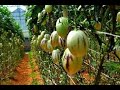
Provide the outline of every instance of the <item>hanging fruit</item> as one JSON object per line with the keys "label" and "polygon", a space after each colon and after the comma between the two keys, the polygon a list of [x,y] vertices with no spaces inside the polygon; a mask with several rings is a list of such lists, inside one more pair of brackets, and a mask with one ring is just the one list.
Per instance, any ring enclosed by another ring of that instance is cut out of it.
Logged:
{"label": "hanging fruit", "polygon": [[87,54],[88,46],[88,39],[84,32],[80,30],[74,29],[76,30],[70,31],[70,32],[67,37],[67,47],[74,56],[81,57],[85,56]]}
{"label": "hanging fruit", "polygon": [[46,31],[42,31],[41,33],[41,37],[42,35],[44,38],[45,32]]}
{"label": "hanging fruit", "polygon": [[35,23],[33,27],[33,32],[36,33],[37,33],[38,29],[38,27]]}
{"label": "hanging fruit", "polygon": [[53,48],[51,44],[51,40],[48,40],[47,43],[47,48],[49,53],[52,53],[53,49]]}
{"label": "hanging fruit", "polygon": [[43,18],[46,13],[45,10],[42,10],[42,11],[38,13],[38,21],[37,19],[38,22]]}
{"label": "hanging fruit", "polygon": [[45,38],[44,37],[41,41],[40,46],[43,50],[47,52],[47,41],[49,41]]}
{"label": "hanging fruit", "polygon": [[49,13],[52,11],[52,5],[45,5],[45,10],[48,14]]}
{"label": "hanging fruit", "polygon": [[120,22],[120,12],[117,13],[116,21],[119,22]]}
{"label": "hanging fruit", "polygon": [[68,74],[71,75],[75,74],[76,73],[81,69],[82,65],[82,57],[76,57],[70,52],[68,48],[64,51],[62,58],[62,63],[63,67]]}
{"label": "hanging fruit", "polygon": [[47,22],[46,17],[41,24],[41,25],[45,26],[43,25],[46,25]]}
{"label": "hanging fruit", "polygon": [[34,35],[33,34],[32,41],[36,39],[36,36]]}
{"label": "hanging fruit", "polygon": [[101,22],[95,22],[94,27],[94,29],[99,30],[101,30]]}
{"label": "hanging fruit", "polygon": [[58,65],[59,65],[60,55],[60,50],[58,49],[56,49],[52,51],[52,58],[54,63]]}
{"label": "hanging fruit", "polygon": [[38,41],[40,41],[44,38],[44,34],[42,35],[43,34],[39,35],[38,36]]}
{"label": "hanging fruit", "polygon": [[40,21],[42,18],[42,13],[40,11],[38,14],[38,20],[36,21]]}
{"label": "hanging fruit", "polygon": [[42,35],[38,35],[37,42],[37,46],[40,46],[40,43],[43,38]]}
{"label": "hanging fruit", "polygon": [[59,41],[58,39],[59,45],[59,46],[65,49],[67,47],[66,44],[66,39],[62,38],[59,36]]}
{"label": "hanging fruit", "polygon": [[37,44],[36,45],[37,41],[35,40],[33,40],[32,44],[35,48]]}
{"label": "hanging fruit", "polygon": [[3,46],[2,42],[1,44],[0,42],[0,48],[4,47]]}
{"label": "hanging fruit", "polygon": [[37,46],[40,46],[40,43],[43,38],[44,38],[45,32],[46,31],[42,31],[40,35],[38,35],[37,42]]}
{"label": "hanging fruit", "polygon": [[50,39],[50,35],[49,34],[45,34],[44,37],[45,38],[49,40]]}
{"label": "hanging fruit", "polygon": [[115,48],[116,50],[116,54],[120,59],[120,46],[117,45]]}
{"label": "hanging fruit", "polygon": [[61,17],[57,20],[56,25],[56,30],[59,36],[62,36],[60,37],[65,38],[67,35],[69,31],[68,28],[68,18],[66,17]]}
{"label": "hanging fruit", "polygon": [[59,46],[59,42],[58,41],[59,37],[57,31],[53,31],[51,34],[50,38],[51,40],[51,44],[53,47],[54,48],[58,46]]}

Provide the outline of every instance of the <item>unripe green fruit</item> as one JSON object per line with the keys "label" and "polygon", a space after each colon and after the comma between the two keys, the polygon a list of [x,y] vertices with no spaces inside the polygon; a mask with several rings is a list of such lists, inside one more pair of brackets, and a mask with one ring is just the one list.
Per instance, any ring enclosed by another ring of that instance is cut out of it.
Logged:
{"label": "unripe green fruit", "polygon": [[66,17],[61,17],[57,20],[56,25],[56,30],[59,36],[62,36],[60,37],[65,38],[67,35],[69,31],[68,28],[68,18]]}
{"label": "unripe green fruit", "polygon": [[52,11],[52,5],[45,5],[45,10],[48,14],[49,13]]}

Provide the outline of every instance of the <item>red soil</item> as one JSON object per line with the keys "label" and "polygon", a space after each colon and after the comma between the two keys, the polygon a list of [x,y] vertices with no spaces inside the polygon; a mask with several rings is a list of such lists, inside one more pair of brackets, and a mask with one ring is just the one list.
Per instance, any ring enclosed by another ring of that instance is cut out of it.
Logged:
{"label": "red soil", "polygon": [[28,54],[25,54],[24,58],[20,61],[20,64],[16,67],[16,71],[14,77],[9,81],[11,81],[11,85],[32,85],[33,79],[31,75],[30,77],[31,73],[35,72],[34,73],[36,74],[34,78],[35,79],[36,79],[39,84],[39,85],[43,85],[43,78],[42,80],[41,76],[39,72],[39,69],[36,63],[35,64],[35,59],[33,59],[33,60],[35,67],[33,70],[30,65],[29,60]]}

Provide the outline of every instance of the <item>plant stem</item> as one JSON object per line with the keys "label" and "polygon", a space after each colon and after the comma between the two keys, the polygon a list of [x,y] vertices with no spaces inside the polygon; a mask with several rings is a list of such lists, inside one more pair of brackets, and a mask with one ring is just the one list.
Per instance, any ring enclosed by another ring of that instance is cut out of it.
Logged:
{"label": "plant stem", "polygon": [[102,65],[104,61],[104,56],[105,58],[106,54],[102,57],[99,67],[98,72],[95,78],[95,85],[98,85],[101,78],[101,75],[100,77],[101,74],[101,70],[102,72],[103,66]]}
{"label": "plant stem", "polygon": [[77,16],[76,9],[77,11],[76,6],[75,4],[75,11],[74,9],[75,16],[74,20],[75,28],[77,28],[76,19]]}
{"label": "plant stem", "polygon": [[[109,54],[112,49],[114,45],[114,37],[112,35],[110,41],[110,46],[108,50],[107,49],[107,54],[104,54],[104,55],[101,60],[98,71],[97,75],[95,79],[95,85],[98,85],[101,78],[100,74],[101,76],[101,72],[103,68],[102,66],[104,62],[104,57],[108,54]],[[113,19],[112,17],[113,24],[113,28],[112,32],[114,35],[115,31],[115,24],[116,26],[115,19],[115,7],[113,6],[111,6],[111,8]]]}
{"label": "plant stem", "polygon": [[[115,34],[116,28],[116,15],[117,13],[115,11],[115,5],[111,5],[110,8],[111,8],[112,20],[112,29],[111,33],[114,34]],[[114,38],[115,37],[111,36],[109,41],[110,43],[109,50],[112,50],[115,45]]]}

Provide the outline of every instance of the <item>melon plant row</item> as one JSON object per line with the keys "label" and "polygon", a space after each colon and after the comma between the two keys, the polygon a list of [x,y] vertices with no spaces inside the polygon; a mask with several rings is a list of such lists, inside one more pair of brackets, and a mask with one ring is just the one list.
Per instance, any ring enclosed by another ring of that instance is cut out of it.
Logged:
{"label": "melon plant row", "polygon": [[21,60],[23,58],[24,52],[24,44],[23,46],[24,42],[23,44],[24,40],[23,42],[24,39],[22,33],[22,31],[20,27],[13,18],[10,11],[9,11],[7,7],[3,6],[0,6],[0,22],[1,20],[0,25],[0,84],[9,84],[6,82],[11,76],[12,78],[13,72],[13,71],[18,64],[19,60]]}
{"label": "melon plant row", "polygon": [[[119,24],[119,7],[114,5],[113,6],[109,5],[103,5],[99,6],[93,5],[38,5],[29,5],[28,7],[27,5],[26,19],[27,25],[28,23],[28,28],[31,34],[31,40],[32,50],[36,59],[37,59],[39,65],[42,70],[43,77],[47,85],[48,84],[55,84],[53,83],[62,84],[70,84],[69,80],[67,76],[67,75],[71,77],[72,77],[79,74],[84,69],[84,61],[91,61],[88,63],[95,63],[96,67],[95,68],[99,71],[94,73],[95,84],[101,79],[97,76],[101,75],[97,72],[101,72],[100,66],[101,64],[101,57],[105,58],[103,59],[107,59],[106,57],[106,53],[111,53],[112,51],[116,53],[117,59],[118,61],[120,56],[118,47],[120,47],[119,43],[119,39],[105,34],[101,35],[97,33],[98,31],[111,33],[114,34],[120,35],[119,29],[120,25]],[[95,50],[97,52],[101,53],[101,55],[95,57],[96,60],[93,60],[94,53],[90,51],[91,49]],[[109,31],[109,29],[114,29],[117,31],[111,32]],[[81,78],[77,78],[79,82]],[[110,41],[113,40],[114,44]],[[78,82],[76,82],[80,84],[82,83]],[[110,55],[110,59],[111,61],[111,57]],[[109,21],[112,20],[112,22]],[[102,18],[104,17],[105,19]],[[113,24],[116,23],[115,25]]]}

